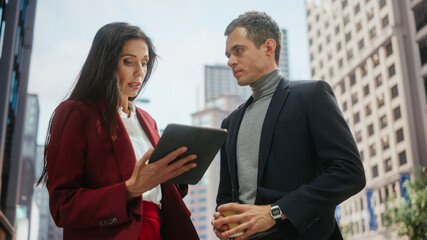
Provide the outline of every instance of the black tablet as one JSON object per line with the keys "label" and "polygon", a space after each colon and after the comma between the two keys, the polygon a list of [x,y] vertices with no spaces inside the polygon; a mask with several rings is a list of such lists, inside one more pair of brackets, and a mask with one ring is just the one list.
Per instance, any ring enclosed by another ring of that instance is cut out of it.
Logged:
{"label": "black tablet", "polygon": [[168,183],[185,184],[197,184],[203,176],[209,166],[222,145],[226,139],[227,131],[224,129],[200,127],[176,124],[168,124],[164,130],[162,135],[150,158],[150,163],[154,162],[162,158],[171,152],[183,146],[188,147],[188,151],[178,157],[173,162],[191,154],[196,154],[197,158],[193,161],[197,162],[197,166],[182,174],[167,181]]}

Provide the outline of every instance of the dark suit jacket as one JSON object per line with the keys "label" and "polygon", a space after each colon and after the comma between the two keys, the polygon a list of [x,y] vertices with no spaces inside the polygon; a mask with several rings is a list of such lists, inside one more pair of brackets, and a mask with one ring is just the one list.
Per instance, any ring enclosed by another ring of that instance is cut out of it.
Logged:
{"label": "dark suit jacket", "polygon": [[[331,87],[325,81],[290,81],[284,78],[280,82],[272,98],[265,117],[260,140],[257,185],[256,205],[263,205],[276,203],[292,224],[284,224],[280,226],[281,231],[290,239],[328,239],[334,231],[334,209],[340,203],[361,190],[365,185],[365,178],[363,166],[359,156],[358,150],[348,126],[340,111]],[[251,96],[248,101],[228,116],[223,122],[222,127],[228,129],[227,139],[221,150],[221,171],[217,202],[218,206],[231,201],[239,201],[239,184],[237,175],[236,146],[238,132],[242,118],[247,107],[253,100]]]}
{"label": "dark suit jacket", "polygon": [[[131,142],[120,117],[116,129],[117,139],[113,142],[101,125],[100,114],[103,105],[96,102],[86,103],[75,101],[65,101],[59,105],[55,112],[53,119],[47,157],[48,165],[48,187],[50,198],[50,210],[55,223],[60,227],[64,228],[64,239],[138,239],[142,222],[143,204],[141,196],[126,203],[126,196],[125,181],[131,176],[136,160]],[[190,213],[181,198],[187,193],[187,185],[179,186],[165,183],[161,185],[162,193],[163,233],[166,239],[199,239],[190,218]],[[157,144],[159,137],[155,121],[143,110],[137,108],[137,114],[139,121],[153,146]]]}

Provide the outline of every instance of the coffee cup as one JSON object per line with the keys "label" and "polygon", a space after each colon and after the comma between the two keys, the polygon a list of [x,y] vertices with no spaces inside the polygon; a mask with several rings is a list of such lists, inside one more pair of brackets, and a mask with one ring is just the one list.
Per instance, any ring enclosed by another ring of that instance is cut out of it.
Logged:
{"label": "coffee cup", "polygon": [[[230,210],[228,210],[220,212],[221,215],[225,217],[226,217],[238,214],[238,212]],[[241,223],[235,222],[230,223],[226,224],[228,225],[229,229],[230,230],[238,226]],[[240,233],[236,233],[230,236],[231,237],[237,237],[243,234],[243,232],[238,232]]]}

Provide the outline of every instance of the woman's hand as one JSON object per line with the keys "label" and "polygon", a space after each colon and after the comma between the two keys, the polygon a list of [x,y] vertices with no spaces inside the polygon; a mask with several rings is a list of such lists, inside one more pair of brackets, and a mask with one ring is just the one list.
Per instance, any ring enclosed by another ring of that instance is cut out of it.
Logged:
{"label": "woman's hand", "polygon": [[192,154],[181,159],[169,165],[170,162],[174,160],[180,155],[187,151],[187,147],[181,147],[159,160],[153,163],[145,164],[150,158],[154,148],[149,149],[140,160],[137,161],[131,177],[125,182],[127,193],[127,201],[139,196],[143,193],[170,179],[179,175],[197,166],[197,163],[187,163],[195,159],[196,155]]}

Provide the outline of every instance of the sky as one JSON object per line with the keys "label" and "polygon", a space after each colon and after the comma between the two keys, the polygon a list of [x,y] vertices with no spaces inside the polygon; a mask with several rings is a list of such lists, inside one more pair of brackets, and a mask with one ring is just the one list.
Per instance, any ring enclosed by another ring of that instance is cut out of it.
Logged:
{"label": "sky", "polygon": [[290,80],[309,79],[310,75],[307,32],[304,0],[159,0],[155,1],[139,0],[38,0],[36,12],[28,92],[38,95],[40,108],[38,143],[43,144],[51,114],[59,103],[65,100],[73,85],[85,60],[97,30],[107,23],[119,21],[139,26],[151,38],[160,58],[148,84],[139,96],[150,101],[137,105],[149,113],[156,121],[161,130],[169,123],[191,124],[191,114],[202,109],[204,70],[204,65],[226,64],[224,31],[227,25],[240,14],[251,10],[264,11],[277,21],[279,27],[287,29],[290,71]]}

